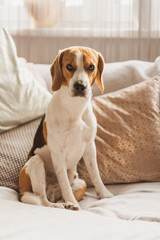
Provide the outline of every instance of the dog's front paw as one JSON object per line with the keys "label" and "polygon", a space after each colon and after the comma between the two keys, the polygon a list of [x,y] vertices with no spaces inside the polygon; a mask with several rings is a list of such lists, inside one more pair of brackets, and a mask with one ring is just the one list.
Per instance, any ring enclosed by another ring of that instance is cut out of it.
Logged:
{"label": "dog's front paw", "polygon": [[105,188],[106,189],[102,189],[104,190],[100,192],[100,191],[97,193],[100,199],[105,198],[109,198],[113,197],[113,195],[110,191]]}
{"label": "dog's front paw", "polygon": [[80,208],[79,204],[73,204],[72,202],[68,202],[66,203],[62,203],[65,209],[77,211],[81,209]]}

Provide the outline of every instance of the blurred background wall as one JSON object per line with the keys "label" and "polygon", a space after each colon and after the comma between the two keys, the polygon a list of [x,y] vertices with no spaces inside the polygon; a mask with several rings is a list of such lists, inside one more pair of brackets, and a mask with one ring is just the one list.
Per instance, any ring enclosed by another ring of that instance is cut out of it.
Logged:
{"label": "blurred background wall", "polygon": [[93,48],[101,52],[107,62],[123,61],[132,59],[136,59],[148,61],[154,61],[155,58],[160,55],[160,0],[0,0],[0,26],[8,29],[15,41],[17,48],[18,56],[25,57],[28,61],[36,63],[51,63],[57,54],[59,49],[75,45],[85,46]]}

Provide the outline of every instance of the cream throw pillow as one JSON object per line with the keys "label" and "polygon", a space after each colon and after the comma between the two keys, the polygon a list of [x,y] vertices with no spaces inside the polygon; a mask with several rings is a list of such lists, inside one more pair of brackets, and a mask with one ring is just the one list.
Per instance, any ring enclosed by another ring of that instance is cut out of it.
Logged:
{"label": "cream throw pillow", "polygon": [[[105,184],[112,183],[127,183],[145,181],[160,181],[160,77],[155,77],[154,79],[148,80],[125,89],[112,93],[93,98],[93,107],[98,123],[98,127],[96,141],[98,165],[102,179]],[[86,181],[88,185],[92,185],[87,171],[83,161],[81,161],[78,167],[80,177]]]}
{"label": "cream throw pillow", "polygon": [[19,60],[16,53],[16,48],[12,38],[9,34],[5,29],[0,29],[0,132],[10,129],[18,125],[36,118],[43,115],[45,111],[47,105],[51,98],[51,94],[37,81],[33,73],[23,64]]}

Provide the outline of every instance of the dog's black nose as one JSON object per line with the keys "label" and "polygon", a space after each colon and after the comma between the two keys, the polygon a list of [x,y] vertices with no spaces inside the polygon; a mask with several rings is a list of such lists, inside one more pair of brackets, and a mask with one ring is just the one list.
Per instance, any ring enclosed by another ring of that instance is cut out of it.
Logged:
{"label": "dog's black nose", "polygon": [[77,83],[74,84],[74,88],[76,91],[76,93],[83,95],[84,92],[86,88],[86,86],[82,84],[77,82]]}

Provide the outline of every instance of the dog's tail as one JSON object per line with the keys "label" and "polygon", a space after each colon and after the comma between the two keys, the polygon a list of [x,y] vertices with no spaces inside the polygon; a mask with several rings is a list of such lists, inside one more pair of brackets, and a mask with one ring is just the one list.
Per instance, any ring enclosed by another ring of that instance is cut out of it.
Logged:
{"label": "dog's tail", "polygon": [[41,205],[39,206],[43,205],[42,202],[42,201],[41,197],[35,194],[36,193],[29,192],[25,192],[22,194],[20,194],[19,199],[21,202],[34,205]]}

